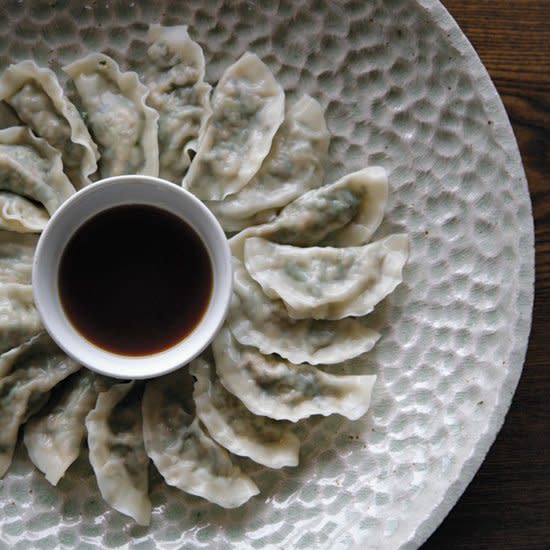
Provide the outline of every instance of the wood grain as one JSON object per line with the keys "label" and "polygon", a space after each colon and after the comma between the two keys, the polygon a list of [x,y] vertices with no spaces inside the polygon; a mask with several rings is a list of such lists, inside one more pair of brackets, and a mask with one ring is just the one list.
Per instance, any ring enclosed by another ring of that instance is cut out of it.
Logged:
{"label": "wood grain", "polygon": [[491,0],[481,1],[459,0],[443,0],[444,5],[454,17],[481,57],[500,94],[511,121],[519,146],[527,176],[535,220],[536,262],[535,302],[531,335],[524,371],[504,425],[480,470],[453,510],[424,546],[422,550],[486,549],[513,550],[550,549],[550,179],[548,174],[550,166],[550,0]]}

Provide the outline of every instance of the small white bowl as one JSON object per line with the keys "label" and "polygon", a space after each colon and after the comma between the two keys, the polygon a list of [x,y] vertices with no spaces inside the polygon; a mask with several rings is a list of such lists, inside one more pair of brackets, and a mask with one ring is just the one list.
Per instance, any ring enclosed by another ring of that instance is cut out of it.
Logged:
{"label": "small white bowl", "polygon": [[[202,352],[211,341],[224,321],[230,301],[232,285],[231,254],[228,243],[222,228],[211,212],[194,196],[180,187],[160,179],[152,177],[131,175],[107,178],[91,185],[78,192],[64,203],[54,214],[48,223],[39,240],[34,257],[32,279],[35,302],[46,330],[61,348],[78,362],[101,374],[121,379],[139,379],[155,377],[170,372],[189,362]],[[169,348],[155,354],[134,356],[121,355],[107,351],[95,345],[76,330],[67,317],[62,306],[58,286],[58,272],[62,253],[74,233],[88,220],[102,211],[121,205],[147,205],[159,208],[178,216],[191,226],[202,240],[210,256],[213,274],[213,285],[210,300],[203,317],[189,335]]]}

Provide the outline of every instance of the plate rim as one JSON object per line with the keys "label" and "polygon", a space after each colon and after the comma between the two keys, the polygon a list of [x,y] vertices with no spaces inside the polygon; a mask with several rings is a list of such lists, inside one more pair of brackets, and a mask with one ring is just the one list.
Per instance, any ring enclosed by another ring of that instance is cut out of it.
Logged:
{"label": "plate rim", "polygon": [[[463,462],[454,480],[449,483],[440,500],[435,505],[429,515],[412,529],[399,546],[405,550],[412,550],[420,547],[437,529],[465,491],[484,461],[502,426],[509,410],[523,370],[531,329],[534,298],[535,267],[534,224],[531,199],[528,184],[519,149],[510,120],[497,89],[477,52],[454,18],[440,0],[412,0],[425,10],[434,24],[446,32],[446,36],[450,43],[463,57],[468,66],[470,75],[475,79],[482,103],[493,116],[493,130],[496,140],[503,146],[513,171],[510,175],[518,181],[518,188],[524,196],[524,201],[529,209],[529,227],[522,227],[524,236],[527,240],[527,248],[522,253],[518,278],[519,283],[516,304],[518,308],[518,315],[514,333],[514,341],[509,353],[508,372],[502,383],[501,390],[484,430],[480,434],[470,453]],[[519,297],[519,289],[528,290],[527,300],[521,301]]]}

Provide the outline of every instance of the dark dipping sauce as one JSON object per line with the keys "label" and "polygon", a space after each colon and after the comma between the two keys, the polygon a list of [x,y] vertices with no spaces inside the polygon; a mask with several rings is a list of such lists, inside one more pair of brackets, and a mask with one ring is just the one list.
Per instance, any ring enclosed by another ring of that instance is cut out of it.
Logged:
{"label": "dark dipping sauce", "polygon": [[145,205],[125,205],[111,208],[96,215],[81,226],[70,239],[62,255],[58,277],[59,294],[64,311],[71,323],[85,338],[104,350],[127,356],[142,356],[163,351],[182,340],[192,332],[205,314],[211,297],[213,282],[212,266],[208,252],[200,237],[188,224],[175,215],[162,209]]}

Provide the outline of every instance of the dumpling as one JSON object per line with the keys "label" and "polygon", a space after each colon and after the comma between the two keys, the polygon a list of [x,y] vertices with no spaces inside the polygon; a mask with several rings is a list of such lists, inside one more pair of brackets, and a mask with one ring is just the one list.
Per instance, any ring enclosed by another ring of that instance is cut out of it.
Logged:
{"label": "dumpling", "polygon": [[0,231],[0,283],[8,283],[31,284],[33,259],[38,237],[32,234],[20,234],[4,231]]}
{"label": "dumpling", "polygon": [[98,389],[104,385],[101,377],[97,377],[93,372],[87,369],[82,369],[69,378],[47,405],[38,415],[30,419],[24,429],[24,442],[31,460],[37,468],[43,472],[46,478],[52,485],[56,485],[69,467],[76,459],[80,453],[85,433],[85,417],[94,406],[98,393]]}
{"label": "dumpling", "polygon": [[385,170],[380,167],[369,167],[347,175],[336,182],[307,192],[286,206],[273,221],[264,225],[248,228],[234,236],[230,242],[233,253],[242,256],[242,247],[246,239],[252,236],[257,236],[282,244],[292,244],[298,246],[311,246],[317,244],[335,246],[356,246],[366,243],[381,223],[388,196],[388,184]]}
{"label": "dumpling", "polygon": [[232,508],[240,506],[260,491],[250,478],[243,473],[237,465],[233,464],[226,451],[211,439],[205,432],[191,410],[190,392],[191,378],[187,370],[181,369],[168,375],[147,382],[142,404],[143,411],[145,444],[148,454],[167,483],[183,491],[206,499],[225,508]]}
{"label": "dumpling", "polygon": [[270,150],[273,138],[284,118],[284,92],[269,69],[255,54],[245,53],[240,59],[226,70],[217,84],[212,97],[212,113],[199,144],[198,151],[183,181],[183,186],[199,198],[209,200],[220,200],[229,195],[237,192],[246,185],[256,173]]}
{"label": "dumpling", "polygon": [[150,26],[147,38],[151,45],[148,50],[148,57],[151,62],[144,74],[144,81],[150,91],[147,100],[147,104],[158,111],[159,174],[161,178],[180,184],[187,170],[193,154],[197,151],[198,141],[203,132],[206,121],[211,114],[210,99],[211,86],[204,82],[205,64],[202,48],[189,37],[186,25],[168,27],[155,24]]}
{"label": "dumpling", "polygon": [[275,244],[260,238],[248,238],[245,243],[245,265],[251,277],[259,283],[267,296],[273,299],[282,299],[290,316],[295,319],[307,318],[337,320],[346,317],[364,316],[371,312],[378,303],[392,292],[402,281],[402,272],[408,256],[408,239],[406,235],[394,235],[364,246],[343,248],[325,247],[312,247],[302,248],[289,245]]}
{"label": "dumpling", "polygon": [[34,200],[44,205],[49,214],[53,213],[64,201],[74,193],[75,189],[63,172],[62,161],[59,153],[44,140],[36,137],[25,127],[13,127],[0,130],[0,189],[22,195]]}
{"label": "dumpling", "polygon": [[32,287],[30,285],[14,283],[4,283],[0,285],[0,353],[20,344],[29,338],[43,330],[41,320],[34,303]]}
{"label": "dumpling", "polygon": [[18,359],[32,343],[33,339],[25,341],[21,344],[6,351],[0,354],[0,378],[2,378],[11,372],[13,366],[17,363]]}
{"label": "dumpling", "polygon": [[114,60],[103,54],[91,54],[70,64],[62,69],[73,79],[86,115],[87,122],[100,151],[99,169],[102,178],[124,174],[138,174],[158,176],[158,152],[157,129],[158,112],[146,105],[148,88],[139,81],[138,75],[134,72],[122,72]]}
{"label": "dumpling", "polygon": [[[388,183],[386,170],[378,166],[371,166],[345,176],[336,182],[328,189],[325,197],[329,198],[331,192],[339,196],[344,196],[347,190],[360,199],[355,215],[348,223],[327,233],[320,244],[326,246],[340,247],[361,245],[369,241],[382,221],[388,197]],[[301,204],[294,204],[297,209],[294,214],[299,212]],[[290,210],[285,214],[290,217]],[[321,192],[319,196],[324,196]]]}
{"label": "dumpling", "polygon": [[61,381],[81,367],[76,362],[65,355],[46,334],[43,333],[33,338],[27,345],[21,347],[12,358],[9,373],[0,379],[0,477],[5,474],[10,465],[17,440],[18,431],[20,426],[45,403],[52,388]]}
{"label": "dumpling", "polygon": [[141,385],[131,382],[115,384],[107,391],[99,394],[95,407],[86,417],[85,423],[88,433],[89,458],[102,496],[106,502],[118,511],[131,517],[140,525],[150,525],[151,504],[148,494],[148,458],[144,448],[141,411],[139,405],[139,398],[141,394]]}
{"label": "dumpling", "polygon": [[318,102],[306,94],[288,112],[283,123],[275,135],[271,149],[258,172],[250,182],[238,192],[228,196],[221,201],[210,201],[206,203],[226,231],[239,231],[247,227],[268,221],[281,208],[307,191],[323,185],[324,167],[329,141],[329,135],[324,118],[322,109]]}
{"label": "dumpling", "polygon": [[266,416],[274,419],[296,421],[314,415],[323,415],[340,414],[354,421],[364,415],[368,409],[373,385],[376,379],[374,375],[339,375],[327,374],[318,368],[307,364],[295,365],[274,355],[267,356],[260,353],[255,349],[239,345],[227,328],[223,328],[218,334],[212,345],[217,373],[225,387],[240,399],[250,411],[257,415]]}
{"label": "dumpling", "polygon": [[0,230],[5,230],[22,233],[40,233],[45,227],[49,218],[47,211],[42,207],[34,203],[22,196],[7,192],[0,191]]}
{"label": "dumpling", "polygon": [[233,262],[234,281],[233,296],[227,319],[227,324],[233,335],[240,344],[254,347],[266,354],[276,353],[293,363],[334,364],[356,357],[372,349],[380,337],[379,333],[367,327],[361,320],[352,318],[335,321],[316,320],[310,319],[296,320],[290,319],[283,303],[279,300],[272,300],[266,296],[260,285],[251,278],[241,261],[234,257]]}
{"label": "dumpling", "polygon": [[225,389],[216,374],[213,364],[201,357],[191,363],[189,371],[196,378],[193,395],[196,407],[196,414],[206,427],[211,437],[233,454],[249,457],[256,462],[271,468],[280,468],[286,466],[296,466],[299,461],[299,441],[286,424],[265,417],[254,415],[232,394]]}
{"label": "dumpling", "polygon": [[4,352],[0,355],[0,379],[12,372],[13,368],[18,365],[29,356],[29,351],[39,342],[46,337],[46,334],[41,331],[37,331],[34,335],[29,338],[27,338],[21,343]]}
{"label": "dumpling", "polygon": [[78,189],[90,183],[89,176],[96,171],[98,154],[97,149],[80,115],[75,107],[67,98],[55,74],[51,70],[39,67],[32,61],[27,60],[8,67],[0,78],[0,98],[13,107],[20,119],[36,133],[61,153],[65,171],[74,186]]}

